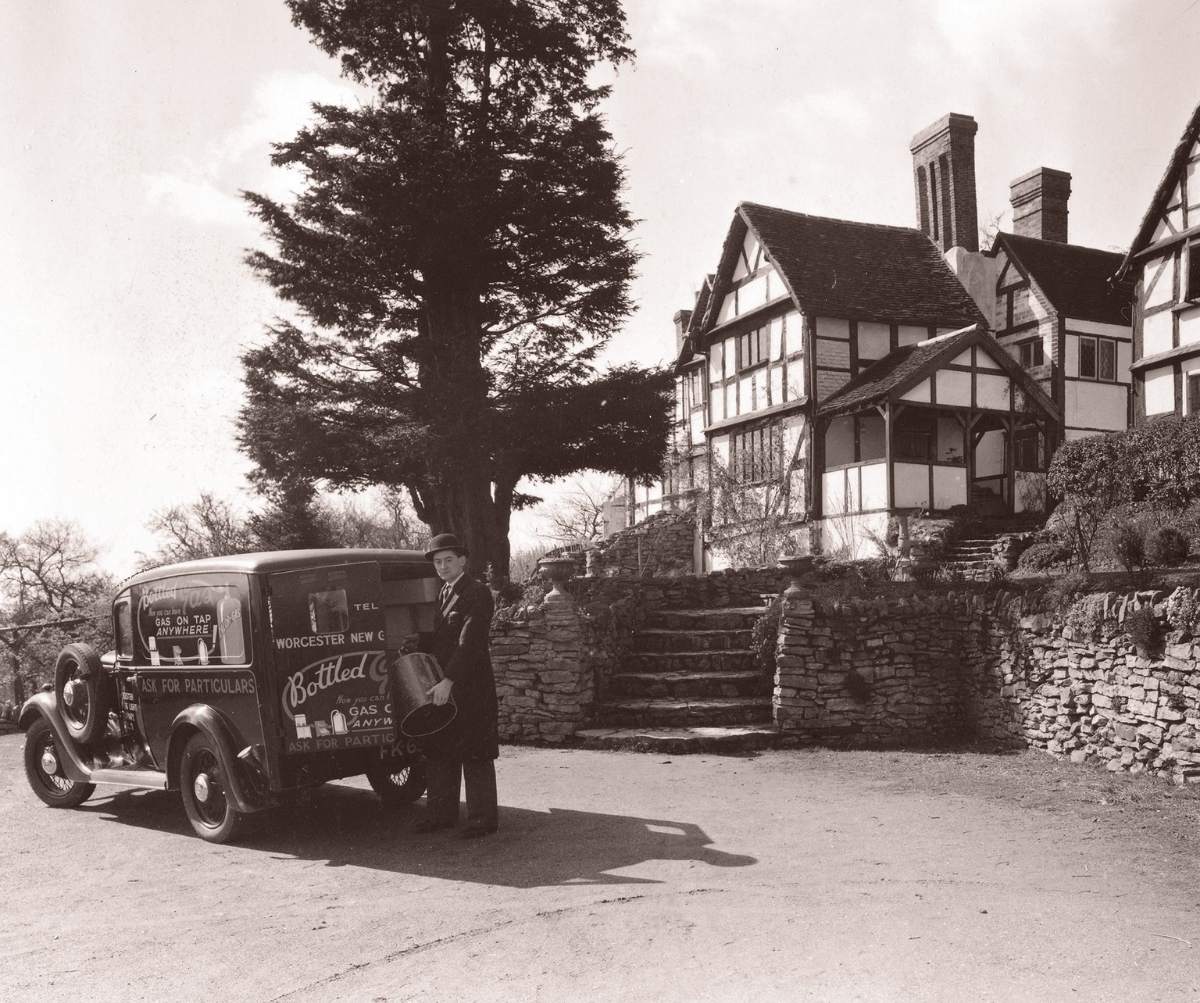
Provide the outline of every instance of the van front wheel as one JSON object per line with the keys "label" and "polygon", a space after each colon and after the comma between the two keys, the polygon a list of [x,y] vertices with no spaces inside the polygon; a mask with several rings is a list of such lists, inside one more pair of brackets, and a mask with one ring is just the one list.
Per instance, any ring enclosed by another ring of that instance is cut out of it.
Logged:
{"label": "van front wheel", "polygon": [[225,843],[232,839],[242,826],[245,816],[236,810],[232,801],[222,760],[212,740],[204,733],[195,733],[188,739],[183,751],[180,767],[180,788],[185,812],[195,831],[202,838],[213,843]]}

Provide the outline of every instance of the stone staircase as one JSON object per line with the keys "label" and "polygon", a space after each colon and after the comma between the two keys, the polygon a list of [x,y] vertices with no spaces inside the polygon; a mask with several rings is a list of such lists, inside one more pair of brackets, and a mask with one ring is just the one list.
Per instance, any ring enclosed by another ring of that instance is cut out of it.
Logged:
{"label": "stone staircase", "polygon": [[940,563],[943,568],[959,573],[967,580],[982,581],[990,580],[1001,566],[994,560],[994,547],[1002,537],[1013,534],[1032,531],[1040,525],[1040,521],[1035,517],[1016,516],[986,525],[969,536],[960,539],[943,554]]}
{"label": "stone staircase", "polygon": [[740,751],[772,745],[778,736],[772,722],[772,680],[759,665],[751,644],[752,628],[765,606],[721,609],[663,610],[648,613],[645,625],[634,634],[632,649],[618,671],[606,680],[597,711],[597,727],[576,733],[585,746],[671,752]]}

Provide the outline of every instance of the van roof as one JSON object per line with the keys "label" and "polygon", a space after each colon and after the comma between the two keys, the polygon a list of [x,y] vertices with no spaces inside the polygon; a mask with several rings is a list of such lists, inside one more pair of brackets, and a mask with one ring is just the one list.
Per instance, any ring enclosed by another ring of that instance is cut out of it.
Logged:
{"label": "van roof", "polygon": [[200,559],[156,567],[139,573],[121,583],[124,588],[174,575],[198,573],[270,573],[341,564],[371,562],[426,565],[433,577],[433,567],[421,551],[392,549],[334,548],[258,552]]}

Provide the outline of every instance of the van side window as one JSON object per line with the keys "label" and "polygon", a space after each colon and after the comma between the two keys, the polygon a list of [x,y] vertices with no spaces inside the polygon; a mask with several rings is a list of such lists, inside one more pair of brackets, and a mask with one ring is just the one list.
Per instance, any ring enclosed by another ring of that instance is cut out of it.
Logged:
{"label": "van side window", "polygon": [[114,623],[115,643],[117,654],[123,657],[132,657],[134,652],[133,641],[132,606],[129,594],[124,594],[117,599],[114,605]]}

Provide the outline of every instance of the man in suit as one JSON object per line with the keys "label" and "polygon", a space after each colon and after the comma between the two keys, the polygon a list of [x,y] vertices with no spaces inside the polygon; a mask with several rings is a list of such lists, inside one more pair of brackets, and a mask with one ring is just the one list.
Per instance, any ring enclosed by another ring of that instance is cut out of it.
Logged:
{"label": "man in suit", "polygon": [[445,676],[427,692],[435,704],[442,705],[452,698],[458,708],[455,720],[428,741],[428,815],[414,827],[421,833],[454,827],[458,820],[460,787],[465,779],[468,820],[460,835],[464,838],[477,838],[496,832],[498,825],[497,796],[494,761],[498,756],[498,702],[488,647],[493,601],[489,588],[466,574],[468,551],[453,534],[439,534],[432,539],[425,555],[443,582],[432,634],[422,637],[422,649],[434,654]]}

